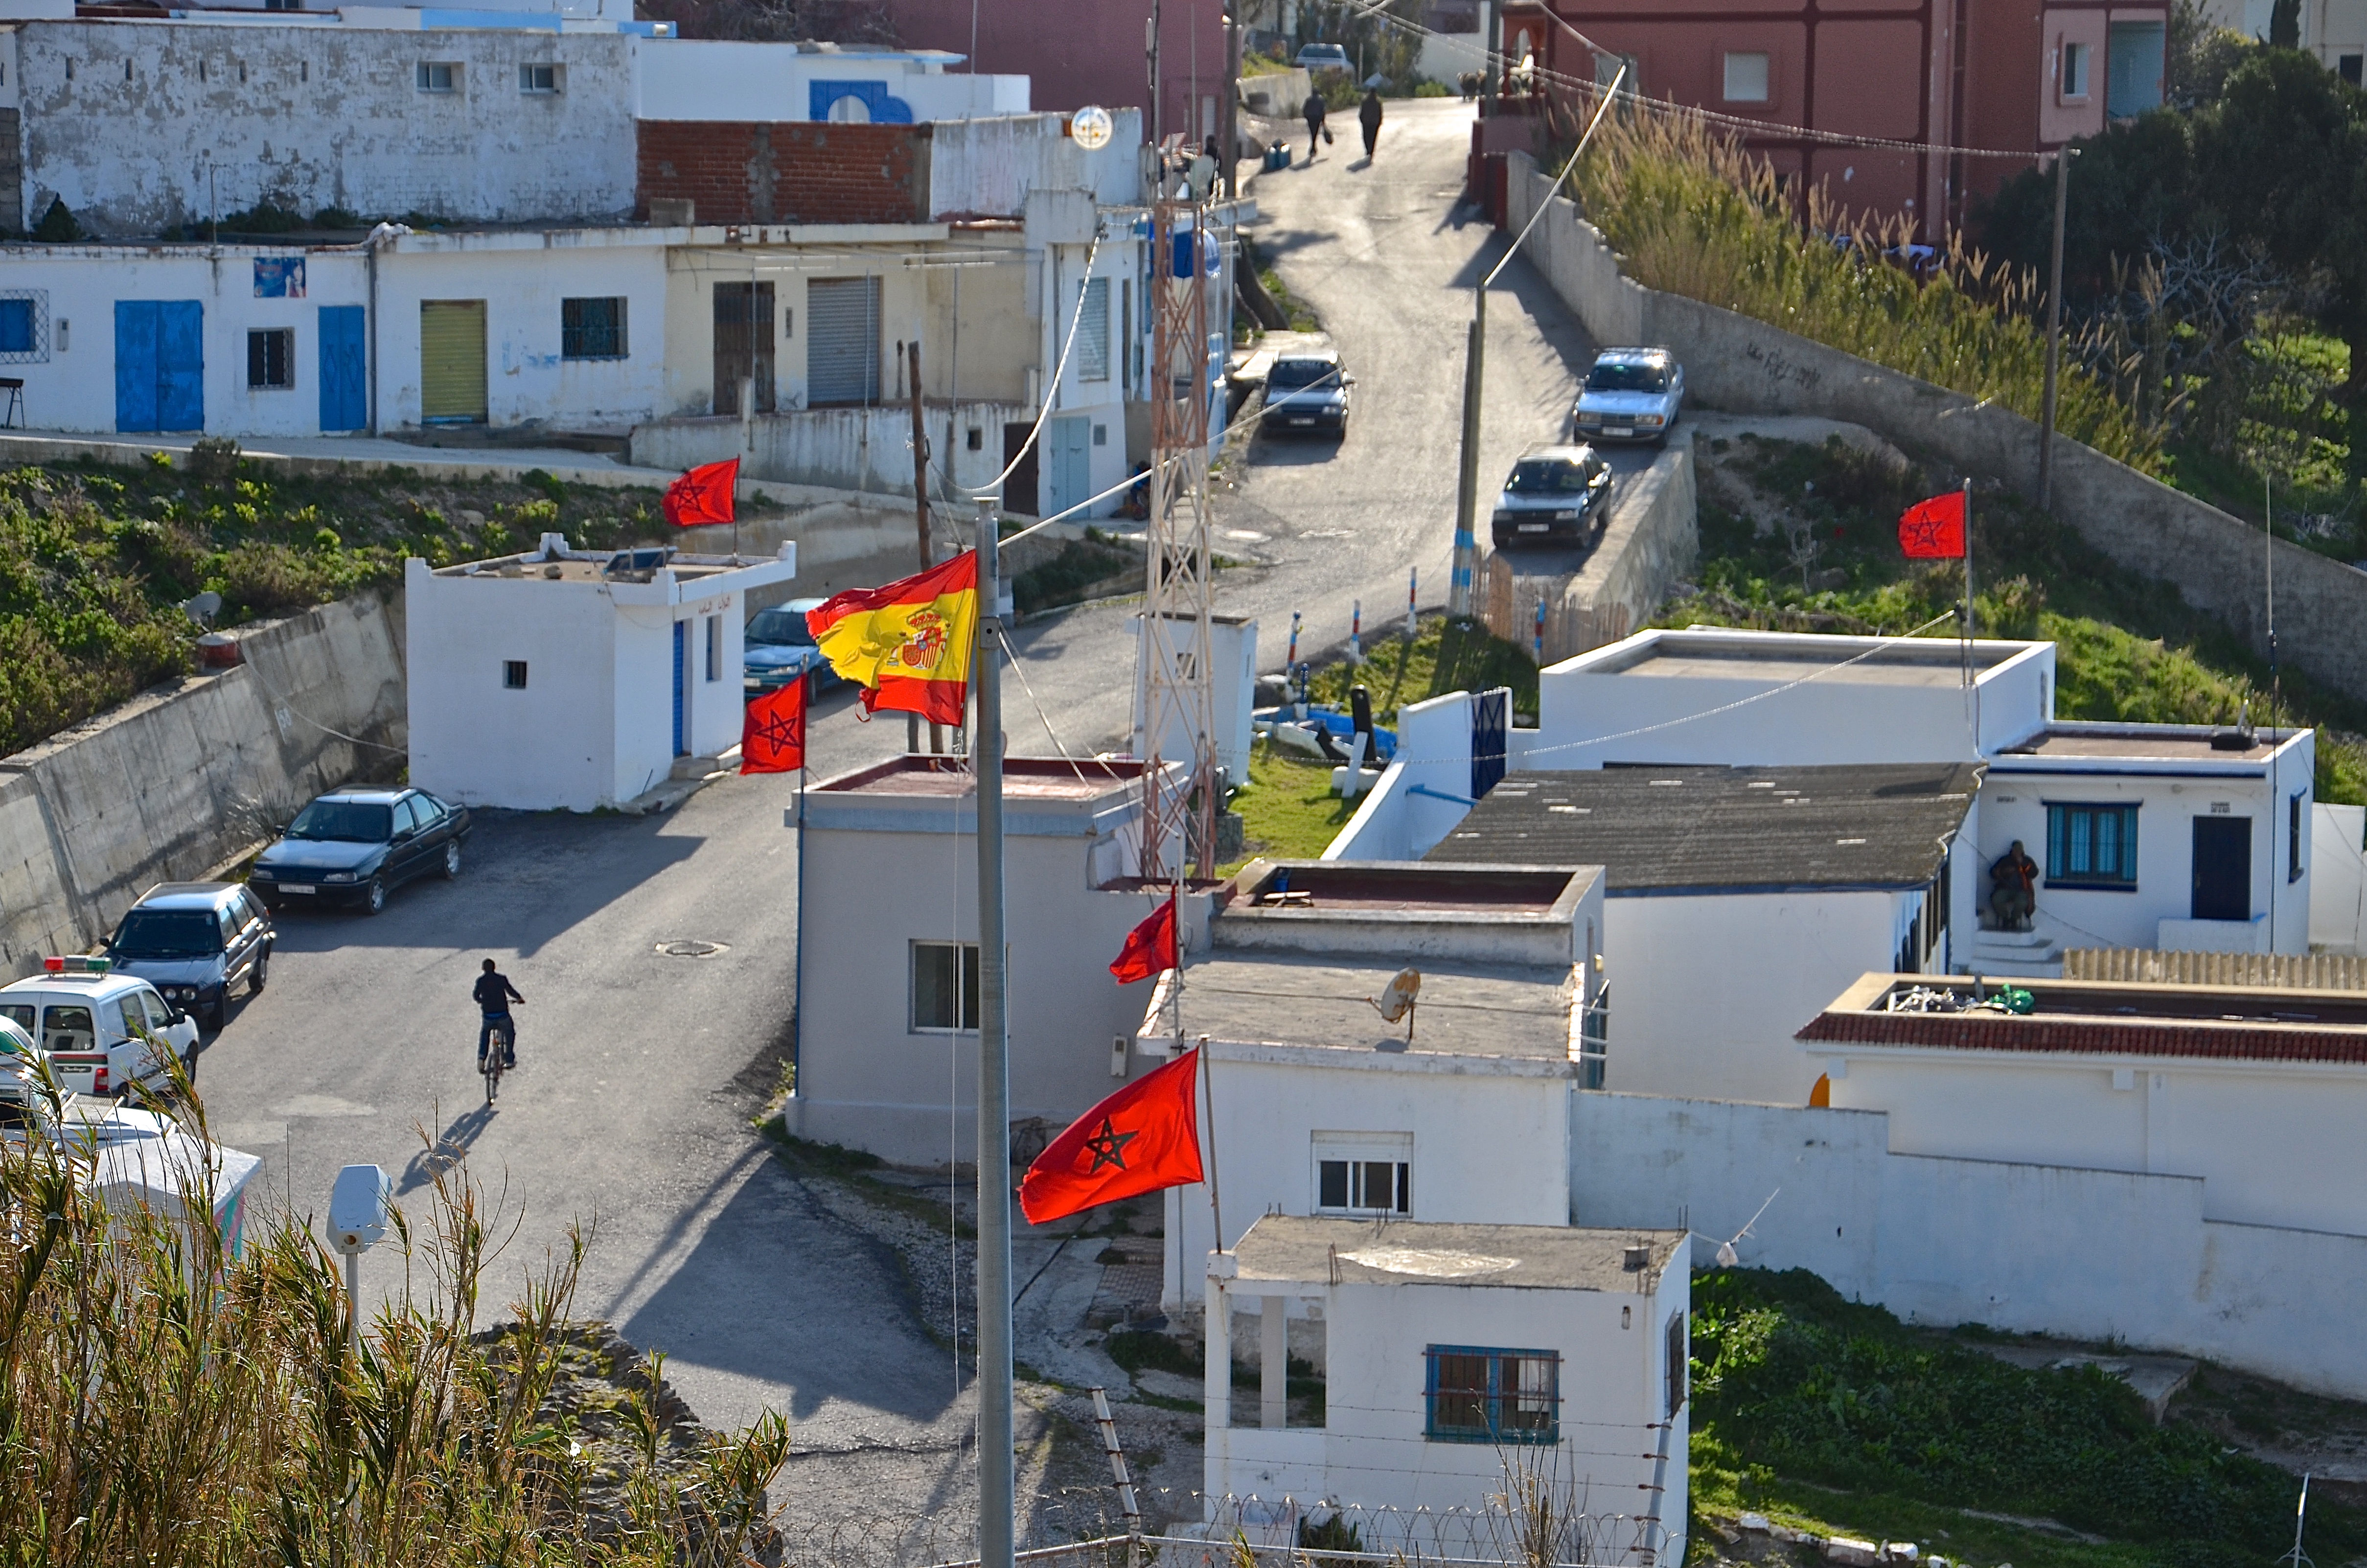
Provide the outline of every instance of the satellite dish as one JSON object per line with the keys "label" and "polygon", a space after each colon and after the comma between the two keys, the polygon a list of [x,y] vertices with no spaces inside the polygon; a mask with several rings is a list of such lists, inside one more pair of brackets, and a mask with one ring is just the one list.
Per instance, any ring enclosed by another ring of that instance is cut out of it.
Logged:
{"label": "satellite dish", "polygon": [[1379,999],[1368,999],[1378,1010],[1385,1021],[1394,1024],[1405,1018],[1412,1009],[1418,998],[1422,978],[1416,969],[1407,968],[1397,973]]}
{"label": "satellite dish", "polygon": [[182,603],[180,607],[193,622],[202,628],[210,628],[222,607],[222,597],[219,593],[207,590]]}
{"label": "satellite dish", "polygon": [[1113,138],[1115,130],[1114,119],[1108,110],[1098,106],[1087,106],[1073,113],[1070,122],[1070,137],[1086,152],[1097,152],[1109,144]]}

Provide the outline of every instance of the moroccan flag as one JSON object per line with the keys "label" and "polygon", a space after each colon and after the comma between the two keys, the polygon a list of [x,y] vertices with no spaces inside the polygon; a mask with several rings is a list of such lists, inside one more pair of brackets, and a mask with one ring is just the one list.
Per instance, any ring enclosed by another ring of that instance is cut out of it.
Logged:
{"label": "moroccan flag", "polygon": [[807,615],[807,626],[834,671],[863,687],[861,699],[866,714],[882,710],[914,712],[933,722],[955,724],[963,722],[969,669],[980,621],[976,552],[967,551],[926,572],[872,589],[850,590],[832,597]]}
{"label": "moroccan flag", "polygon": [[669,485],[662,497],[662,513],[668,523],[679,527],[732,523],[735,518],[735,494],[740,460],[736,459],[698,466],[686,472]]}
{"label": "moroccan flag", "polygon": [[742,775],[798,771],[803,767],[806,739],[808,676],[801,674],[797,679],[748,703],[743,721]]}
{"label": "moroccan flag", "polygon": [[1965,494],[1960,489],[1922,500],[1903,512],[1898,526],[1898,537],[1905,556],[1910,559],[1962,559],[1965,552]]}
{"label": "moroccan flag", "polygon": [[1108,967],[1119,984],[1139,982],[1178,966],[1177,917],[1175,899],[1172,896],[1127,934],[1119,955]]}
{"label": "moroccan flag", "polygon": [[1020,1187],[1021,1207],[1030,1222],[1038,1224],[1124,1198],[1199,1181],[1203,1176],[1197,1132],[1195,1082],[1199,1053],[1196,1048],[1104,1099],[1053,1141],[1027,1170]]}

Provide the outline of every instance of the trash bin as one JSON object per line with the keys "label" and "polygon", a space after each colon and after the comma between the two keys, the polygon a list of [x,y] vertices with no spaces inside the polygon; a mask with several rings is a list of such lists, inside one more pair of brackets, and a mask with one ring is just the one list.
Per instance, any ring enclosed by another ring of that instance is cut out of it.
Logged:
{"label": "trash bin", "polygon": [[1263,172],[1274,172],[1288,168],[1291,163],[1291,153],[1287,143],[1277,142],[1269,146],[1265,153],[1262,165]]}

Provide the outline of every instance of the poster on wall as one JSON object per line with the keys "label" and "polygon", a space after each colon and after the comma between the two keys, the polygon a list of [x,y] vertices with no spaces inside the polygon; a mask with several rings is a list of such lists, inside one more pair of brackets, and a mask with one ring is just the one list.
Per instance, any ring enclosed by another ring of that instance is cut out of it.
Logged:
{"label": "poster on wall", "polygon": [[258,257],[254,260],[254,290],[255,298],[303,298],[305,294],[305,262],[302,256],[288,257]]}

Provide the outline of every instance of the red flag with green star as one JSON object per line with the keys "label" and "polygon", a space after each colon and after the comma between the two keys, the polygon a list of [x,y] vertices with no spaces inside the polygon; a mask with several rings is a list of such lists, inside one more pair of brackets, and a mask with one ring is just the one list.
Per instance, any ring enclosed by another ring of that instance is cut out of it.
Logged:
{"label": "red flag with green star", "polygon": [[1029,1222],[1038,1224],[1125,1198],[1202,1180],[1203,1173],[1197,1133],[1195,1079],[1199,1055],[1196,1048],[1104,1099],[1057,1137],[1029,1168],[1020,1187],[1020,1204]]}

